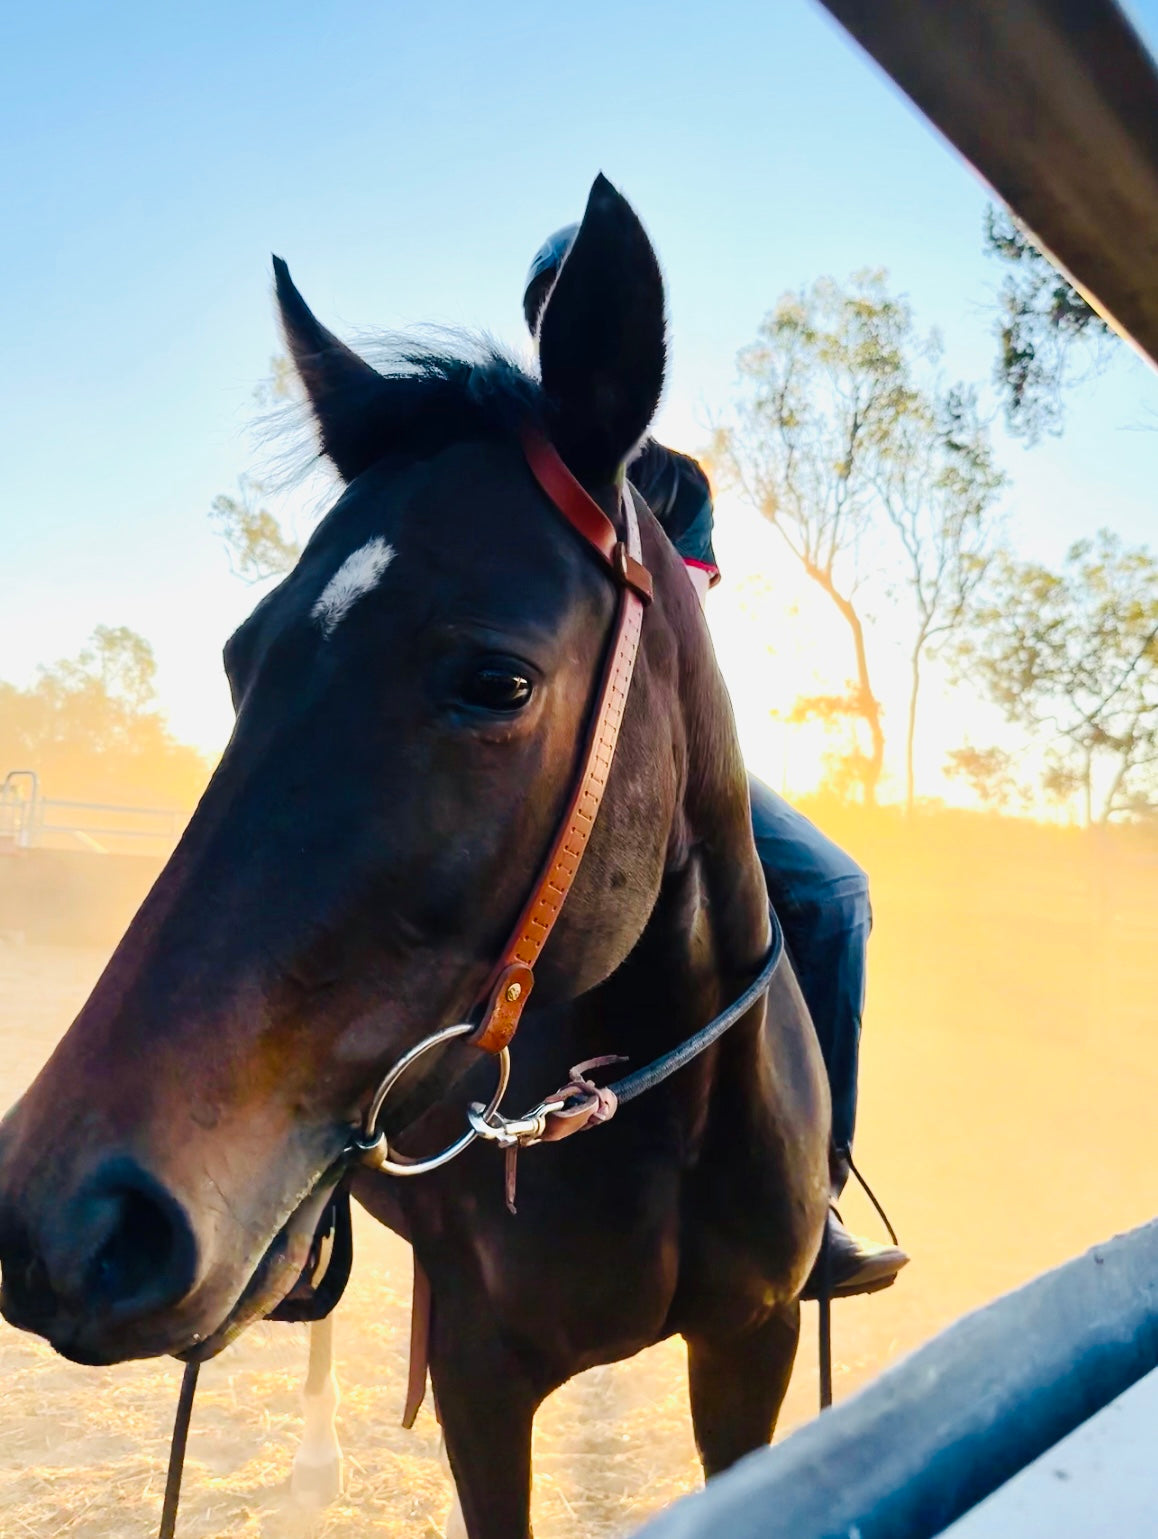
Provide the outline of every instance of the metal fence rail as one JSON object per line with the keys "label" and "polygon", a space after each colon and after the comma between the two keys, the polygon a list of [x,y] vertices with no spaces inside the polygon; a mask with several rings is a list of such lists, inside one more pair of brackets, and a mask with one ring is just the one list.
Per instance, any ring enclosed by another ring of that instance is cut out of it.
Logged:
{"label": "metal fence rail", "polygon": [[979,172],[1099,309],[1154,362],[1158,364],[1158,289],[1152,280],[1158,261],[1158,79],[1154,59],[1114,0],[835,0],[821,1]]}
{"label": "metal fence rail", "polygon": [[83,849],[100,854],[147,849],[148,854],[170,850],[176,843],[190,815],[187,810],[49,798],[41,795],[38,777],[34,771],[18,770],[9,772],[0,784],[0,851],[45,848]]}
{"label": "metal fence rail", "polygon": [[955,1324],[865,1389],[770,1449],[758,1452],[638,1530],[638,1539],[873,1539],[931,1539],[1158,1366],[1158,1225],[1157,1221],[1096,1248]]}

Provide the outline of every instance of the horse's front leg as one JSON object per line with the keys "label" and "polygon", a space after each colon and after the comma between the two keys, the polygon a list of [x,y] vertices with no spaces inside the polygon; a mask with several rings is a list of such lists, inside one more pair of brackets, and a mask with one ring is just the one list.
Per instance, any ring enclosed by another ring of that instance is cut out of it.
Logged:
{"label": "horse's front leg", "polygon": [[484,1298],[447,1296],[457,1291],[450,1287],[437,1293],[433,1312],[430,1359],[431,1376],[462,1521],[467,1539],[531,1539],[530,1509],[532,1423],[537,1406],[551,1386],[534,1386],[523,1364],[503,1345]]}
{"label": "horse's front leg", "polygon": [[342,1490],[342,1452],[337,1436],[335,1422],[339,1393],[333,1366],[333,1337],[334,1315],[330,1315],[309,1326],[309,1361],[303,1399],[304,1422],[302,1439],[293,1462],[291,1477],[291,1494],[298,1504],[313,1508],[325,1507],[335,1500]]}
{"label": "horse's front leg", "polygon": [[800,1332],[799,1303],[781,1305],[757,1327],[729,1335],[686,1333],[692,1418],[696,1443],[706,1479],[724,1471],[744,1455],[770,1442],[790,1380]]}

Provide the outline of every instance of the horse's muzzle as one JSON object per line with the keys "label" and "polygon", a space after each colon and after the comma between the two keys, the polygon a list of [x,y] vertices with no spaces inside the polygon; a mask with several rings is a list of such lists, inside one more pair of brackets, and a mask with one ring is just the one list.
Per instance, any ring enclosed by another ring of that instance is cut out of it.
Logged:
{"label": "horse's muzzle", "polygon": [[81,1363],[103,1363],[126,1356],[122,1343],[132,1340],[134,1356],[167,1350],[160,1333],[148,1325],[174,1308],[196,1284],[198,1257],[193,1229],[181,1204],[130,1156],[120,1155],[106,1159],[85,1179],[71,1199],[43,1211],[38,1226],[20,1211],[20,1202],[9,1199],[0,1210],[0,1266],[3,1270],[0,1309],[8,1323],[44,1336],[62,1354]]}

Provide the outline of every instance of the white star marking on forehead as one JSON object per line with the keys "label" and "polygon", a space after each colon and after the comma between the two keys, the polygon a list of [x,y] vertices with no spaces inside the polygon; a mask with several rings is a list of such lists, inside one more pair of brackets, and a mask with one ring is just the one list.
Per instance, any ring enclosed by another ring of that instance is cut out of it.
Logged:
{"label": "white star marking on forehead", "polygon": [[349,555],[329,580],[311,610],[311,617],[318,622],[324,636],[329,637],[357,600],[376,586],[396,554],[394,547],[380,537],[374,537]]}

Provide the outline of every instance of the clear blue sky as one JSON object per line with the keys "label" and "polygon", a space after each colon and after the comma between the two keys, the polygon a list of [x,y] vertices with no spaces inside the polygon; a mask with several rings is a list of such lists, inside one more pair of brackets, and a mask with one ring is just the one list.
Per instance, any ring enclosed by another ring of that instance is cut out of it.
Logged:
{"label": "clear blue sky", "polygon": [[[810,0],[717,0],[711,4],[383,3],[213,0],[197,5],[40,3],[6,9],[0,28],[0,289],[4,309],[0,412],[0,677],[26,681],[37,663],[75,652],[95,624],[130,624],[154,643],[173,727],[204,746],[220,745],[229,719],[218,648],[255,596],[232,577],[206,516],[212,498],[252,464],[251,393],[278,344],[270,299],[269,252],[283,253],[316,311],[339,331],[433,321],[470,324],[518,341],[521,275],[540,237],[580,211],[590,179],[601,168],[631,197],[653,236],[668,276],[674,364],[662,426],[691,449],[732,392],[734,356],[783,289],[866,265],[885,265],[926,324],[942,330],[950,372],[984,380],[993,361],[987,304],[1000,276],[980,251],[984,190]],[[1154,435],[1133,429],[1158,409],[1158,390],[1141,364],[1126,361],[1073,400],[1067,437],[1033,452],[1004,444],[1020,544],[1050,558],[1075,536],[1107,521],[1137,540],[1153,536]],[[1133,8],[1146,34],[1158,35],[1158,0]]]}

